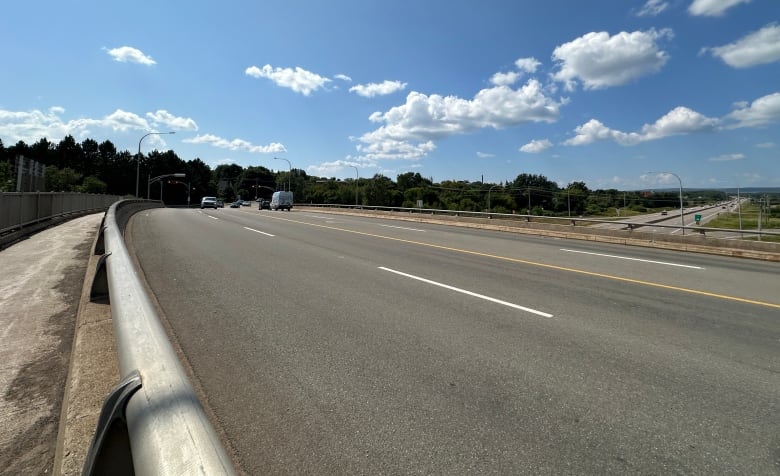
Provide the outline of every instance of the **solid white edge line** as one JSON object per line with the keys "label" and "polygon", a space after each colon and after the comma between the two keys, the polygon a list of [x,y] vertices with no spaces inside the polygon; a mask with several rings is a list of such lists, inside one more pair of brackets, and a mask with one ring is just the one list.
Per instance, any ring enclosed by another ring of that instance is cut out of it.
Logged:
{"label": "solid white edge line", "polygon": [[615,255],[605,254],[568,249],[563,249],[562,247],[561,251],[584,254],[612,258],[656,264],[679,267],[702,270],[706,268],[697,266],[687,265],[675,263],[658,261]]}
{"label": "solid white edge line", "polygon": [[426,230],[412,228],[406,227],[397,226],[381,224],[378,224],[378,226],[405,230],[422,232],[426,232]]}
{"label": "solid white edge line", "polygon": [[267,233],[262,231],[247,227],[243,227],[244,229],[257,233],[265,235],[270,237],[274,237],[275,235]]}
{"label": "solid white edge line", "polygon": [[454,291],[457,292],[489,301],[527,312],[547,318],[553,318],[552,314],[547,313],[515,304],[466,290],[416,276],[388,268],[384,267],[379,267],[379,269],[412,279],[416,280]]}

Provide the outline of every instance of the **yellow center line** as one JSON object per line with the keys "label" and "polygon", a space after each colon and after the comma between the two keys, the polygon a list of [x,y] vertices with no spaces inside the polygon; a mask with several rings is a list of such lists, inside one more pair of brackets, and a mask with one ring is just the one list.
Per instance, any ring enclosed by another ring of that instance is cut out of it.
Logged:
{"label": "yellow center line", "polygon": [[550,264],[468,250],[456,248],[435,244],[352,230],[331,226],[266,215],[263,216],[280,220],[338,231],[421,246],[510,262],[590,276],[675,291],[733,301],[780,309],[780,304],[732,296],[682,287],[624,277]]}

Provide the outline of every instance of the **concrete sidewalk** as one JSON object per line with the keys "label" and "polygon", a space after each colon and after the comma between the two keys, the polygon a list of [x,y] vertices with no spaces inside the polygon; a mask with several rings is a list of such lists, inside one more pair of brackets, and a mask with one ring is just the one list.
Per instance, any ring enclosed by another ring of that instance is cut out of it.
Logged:
{"label": "concrete sidewalk", "polygon": [[43,231],[0,251],[0,384],[0,475],[80,474],[103,400],[119,380],[110,311],[107,303],[89,303],[89,290],[98,257],[90,255],[103,213],[76,218]]}

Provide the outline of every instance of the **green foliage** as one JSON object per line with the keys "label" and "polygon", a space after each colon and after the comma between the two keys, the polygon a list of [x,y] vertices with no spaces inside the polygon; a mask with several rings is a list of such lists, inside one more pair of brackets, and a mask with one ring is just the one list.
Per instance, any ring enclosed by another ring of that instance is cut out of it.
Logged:
{"label": "green foliage", "polygon": [[49,166],[46,168],[45,179],[46,188],[48,191],[63,192],[70,192],[77,191],[77,187],[81,184],[82,176],[74,170],[68,167],[61,169],[54,166]]}
{"label": "green foliage", "polygon": [[107,184],[98,178],[93,176],[85,177],[82,184],[76,188],[78,192],[96,194],[105,194],[107,189]]}

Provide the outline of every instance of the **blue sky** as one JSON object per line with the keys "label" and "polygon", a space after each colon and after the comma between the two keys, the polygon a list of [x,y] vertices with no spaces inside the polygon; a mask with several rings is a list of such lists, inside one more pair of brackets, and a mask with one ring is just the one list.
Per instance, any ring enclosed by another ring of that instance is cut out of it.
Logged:
{"label": "blue sky", "polygon": [[225,162],[287,170],[287,162],[314,175],[343,178],[381,174],[392,177],[411,171],[436,180],[513,181],[519,173],[542,174],[561,185],[583,180],[590,188],[634,189],[679,184],[675,175],[646,172],[674,172],[686,187],[780,186],[780,1],[776,0],[457,0],[329,1],[312,0],[115,2],[30,0],[5,4],[0,19],[0,50],[4,72],[0,77],[0,138],[7,147],[21,140],[31,144],[44,137],[56,143],[66,135],[112,142],[121,150],[137,151],[139,139],[149,131],[176,131],[175,135],[151,135],[142,142],[142,151],[173,149],[184,161],[199,158],[214,167]]}

